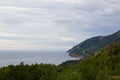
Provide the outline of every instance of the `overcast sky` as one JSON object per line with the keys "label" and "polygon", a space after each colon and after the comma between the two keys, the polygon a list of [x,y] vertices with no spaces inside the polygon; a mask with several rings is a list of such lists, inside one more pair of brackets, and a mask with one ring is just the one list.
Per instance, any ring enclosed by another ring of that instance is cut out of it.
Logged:
{"label": "overcast sky", "polygon": [[78,43],[86,39],[94,36],[103,35],[107,35],[117,31],[120,30],[120,0],[0,0],[0,50],[62,50],[62,49],[66,50],[72,47]]}

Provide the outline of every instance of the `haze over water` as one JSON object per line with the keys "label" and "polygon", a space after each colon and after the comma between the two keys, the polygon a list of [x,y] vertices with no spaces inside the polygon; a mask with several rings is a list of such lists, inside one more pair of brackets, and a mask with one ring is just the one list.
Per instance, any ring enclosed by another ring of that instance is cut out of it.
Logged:
{"label": "haze over water", "polygon": [[32,64],[39,63],[37,64],[42,63],[53,64],[57,65],[60,64],[65,61],[70,60],[74,60],[78,58],[73,58],[67,55],[69,54],[64,51],[34,51],[36,50],[32,51],[28,50],[30,51],[22,51],[24,50],[20,51],[17,50],[13,51],[0,51],[0,67],[9,65],[13,64],[14,65],[21,63],[19,62],[24,62],[26,64]]}

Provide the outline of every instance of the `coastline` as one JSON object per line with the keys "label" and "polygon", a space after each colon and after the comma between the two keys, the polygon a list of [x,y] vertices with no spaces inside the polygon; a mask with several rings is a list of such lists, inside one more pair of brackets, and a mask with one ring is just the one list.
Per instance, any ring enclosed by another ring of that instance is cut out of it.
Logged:
{"label": "coastline", "polygon": [[78,55],[74,53],[69,53],[69,56],[81,59],[84,59],[85,58],[84,55]]}

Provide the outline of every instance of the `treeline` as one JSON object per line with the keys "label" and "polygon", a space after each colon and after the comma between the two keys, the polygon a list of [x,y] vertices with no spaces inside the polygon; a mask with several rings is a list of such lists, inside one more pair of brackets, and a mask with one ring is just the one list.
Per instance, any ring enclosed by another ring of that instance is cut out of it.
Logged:
{"label": "treeline", "polygon": [[10,66],[0,68],[0,80],[120,80],[120,42],[115,43],[117,44],[112,45],[108,48],[100,52],[95,54],[91,57],[87,58],[86,60],[78,61],[69,61],[65,62],[62,64],[58,66],[47,64],[35,64],[31,65],[25,64],[23,62],[18,65],[8,65]]}

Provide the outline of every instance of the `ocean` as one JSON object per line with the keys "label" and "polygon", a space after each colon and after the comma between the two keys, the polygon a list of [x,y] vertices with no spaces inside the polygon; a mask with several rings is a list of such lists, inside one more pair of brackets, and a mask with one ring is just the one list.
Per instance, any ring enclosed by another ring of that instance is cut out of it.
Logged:
{"label": "ocean", "polygon": [[24,62],[24,64],[33,64],[38,63],[38,64],[42,63],[47,64],[53,64],[57,65],[61,64],[61,63],[66,61],[69,60],[75,60],[79,58],[74,58],[69,56],[67,52],[66,54],[66,51],[45,51],[31,50],[26,50],[28,51],[22,50],[13,50],[9,51],[9,50],[7,51],[0,51],[0,67],[11,65],[11,64],[14,65],[20,64],[20,62]]}

